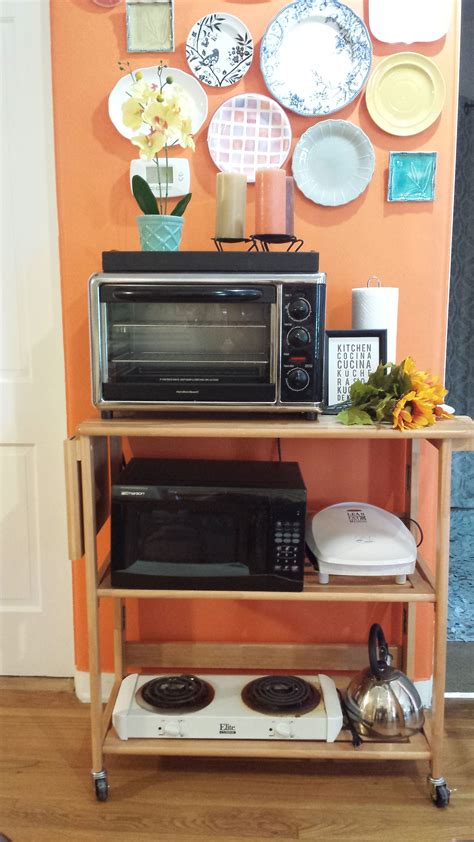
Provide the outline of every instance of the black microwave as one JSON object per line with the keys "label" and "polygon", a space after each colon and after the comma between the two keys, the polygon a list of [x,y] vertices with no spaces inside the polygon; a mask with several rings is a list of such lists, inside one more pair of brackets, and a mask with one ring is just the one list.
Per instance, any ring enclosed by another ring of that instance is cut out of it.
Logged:
{"label": "black microwave", "polygon": [[113,587],[145,589],[283,591],[302,591],[305,542],[306,489],[297,463],[228,461],[132,459],[121,472],[117,483],[112,486],[111,527],[111,582]]}

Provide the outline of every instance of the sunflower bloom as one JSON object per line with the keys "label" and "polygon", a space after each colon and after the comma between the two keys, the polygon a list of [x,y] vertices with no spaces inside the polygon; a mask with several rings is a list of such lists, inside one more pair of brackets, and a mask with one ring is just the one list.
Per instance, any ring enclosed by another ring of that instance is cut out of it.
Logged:
{"label": "sunflower bloom", "polygon": [[393,413],[393,427],[402,431],[406,428],[410,428],[412,421],[411,406],[411,402],[416,395],[415,391],[411,391],[399,399],[394,408]]}
{"label": "sunflower bloom", "polygon": [[434,408],[431,400],[424,398],[418,393],[412,400],[411,405],[412,423],[408,426],[412,429],[429,426],[435,423],[436,419],[434,412]]}
{"label": "sunflower bloom", "polygon": [[416,369],[415,363],[411,357],[407,357],[404,362],[403,367],[404,373],[409,376],[414,390],[418,393],[422,394],[426,400],[431,399],[434,406],[443,403],[443,400],[447,393],[440,380],[440,378],[426,371]]}

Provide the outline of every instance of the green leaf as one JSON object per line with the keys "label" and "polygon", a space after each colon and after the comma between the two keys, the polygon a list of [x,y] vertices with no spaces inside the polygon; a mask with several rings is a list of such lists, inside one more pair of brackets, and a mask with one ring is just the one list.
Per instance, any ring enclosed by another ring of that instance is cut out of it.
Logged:
{"label": "green leaf", "polygon": [[140,208],[144,214],[151,214],[155,215],[159,213],[156,200],[147,181],[137,174],[132,177],[132,192]]}
{"label": "green leaf", "polygon": [[393,409],[396,403],[395,399],[388,394],[385,398],[380,401],[377,407],[375,407],[375,419],[378,424],[382,421],[388,421],[392,420]]}
{"label": "green leaf", "polygon": [[371,416],[366,412],[357,407],[352,406],[348,409],[344,410],[337,415],[335,419],[347,425],[372,425],[373,423]]}
{"label": "green leaf", "polygon": [[350,392],[351,400],[353,404],[361,405],[375,396],[379,396],[379,389],[368,383],[364,383],[362,380],[357,380],[351,385]]}
{"label": "green leaf", "polygon": [[172,211],[170,215],[182,216],[188,205],[192,197],[192,193],[188,193],[180,200]]}

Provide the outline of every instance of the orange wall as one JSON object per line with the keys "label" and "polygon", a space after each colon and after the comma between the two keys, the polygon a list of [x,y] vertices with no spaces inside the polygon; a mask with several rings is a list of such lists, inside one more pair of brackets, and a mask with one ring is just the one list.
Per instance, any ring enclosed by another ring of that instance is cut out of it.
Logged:
{"label": "orange wall", "polygon": [[[175,52],[171,54],[126,54],[124,3],[108,11],[87,0],[51,0],[54,111],[68,416],[70,434],[81,419],[95,414],[90,397],[87,304],[87,278],[101,267],[101,251],[139,249],[135,220],[137,209],[129,189],[129,164],[137,150],[118,133],[108,118],[107,97],[120,75],[116,61],[127,58],[134,68],[156,64],[159,59],[187,71],[184,44],[192,24],[204,14],[221,9],[244,19],[252,33],[257,51],[251,69],[238,85],[224,90],[205,88],[209,98],[208,120],[196,137],[196,153],[177,152],[190,158],[193,198],[186,213],[182,249],[207,250],[213,233],[215,169],[205,144],[207,124],[219,103],[241,91],[267,93],[259,68],[259,43],[268,22],[284,5],[283,0],[220,2],[197,0],[175,0]],[[339,208],[323,208],[296,194],[296,233],[305,240],[305,248],[319,250],[321,270],[327,273],[328,294],[327,327],[348,328],[351,323],[351,288],[365,284],[369,275],[377,274],[385,284],[400,288],[398,359],[411,354],[419,365],[442,374],[444,367],[446,319],[449,273],[458,67],[459,13],[457,1],[449,36],[433,44],[415,44],[409,48],[434,58],[446,80],[447,94],[443,113],[433,126],[415,137],[397,138],[384,133],[369,118],[363,94],[334,117],[353,121],[369,135],[376,152],[376,173],[367,191],[355,201]],[[370,622],[380,620],[394,643],[400,637],[400,609],[383,606],[337,606],[270,603],[198,602],[150,603],[133,612],[133,633],[152,638],[158,625],[163,639],[333,641],[365,642]],[[310,504],[317,509],[341,499],[361,499],[399,511],[402,505],[401,446],[384,443],[339,444],[337,448],[323,443],[283,441],[283,458],[299,460],[307,484]],[[389,150],[434,150],[439,152],[435,203],[388,204],[386,198]],[[275,458],[275,447],[269,442],[231,440],[217,443],[202,441],[153,443],[153,453],[166,456],[258,459]],[[77,669],[87,669],[84,573],[82,562],[74,563],[74,590]],[[430,650],[432,613],[418,610],[417,678],[431,675]],[[424,556],[431,556],[434,548],[433,505],[435,490],[431,465],[423,466],[429,481],[424,494],[424,526],[429,525]],[[104,669],[111,669],[110,605],[104,605]],[[302,133],[317,120],[289,114],[295,144]],[[404,47],[374,42],[374,62]],[[368,0],[348,0],[348,4],[368,22]],[[253,189],[249,187],[248,230],[253,226]],[[150,444],[137,444],[136,453],[150,452]]]}

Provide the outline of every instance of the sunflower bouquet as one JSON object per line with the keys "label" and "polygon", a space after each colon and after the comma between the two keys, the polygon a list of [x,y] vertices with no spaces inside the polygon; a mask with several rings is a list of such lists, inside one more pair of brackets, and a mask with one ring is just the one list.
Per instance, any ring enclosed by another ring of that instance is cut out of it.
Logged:
{"label": "sunflower bouquet", "polygon": [[413,358],[407,357],[398,365],[380,364],[376,370],[369,375],[367,382],[359,380],[352,384],[350,392],[350,406],[344,409],[336,416],[339,421],[347,425],[357,424],[370,425],[376,423],[390,423],[395,428],[400,430],[420,428],[434,424],[439,419],[453,417],[443,402],[447,392],[439,378],[426,371],[417,370]]}

